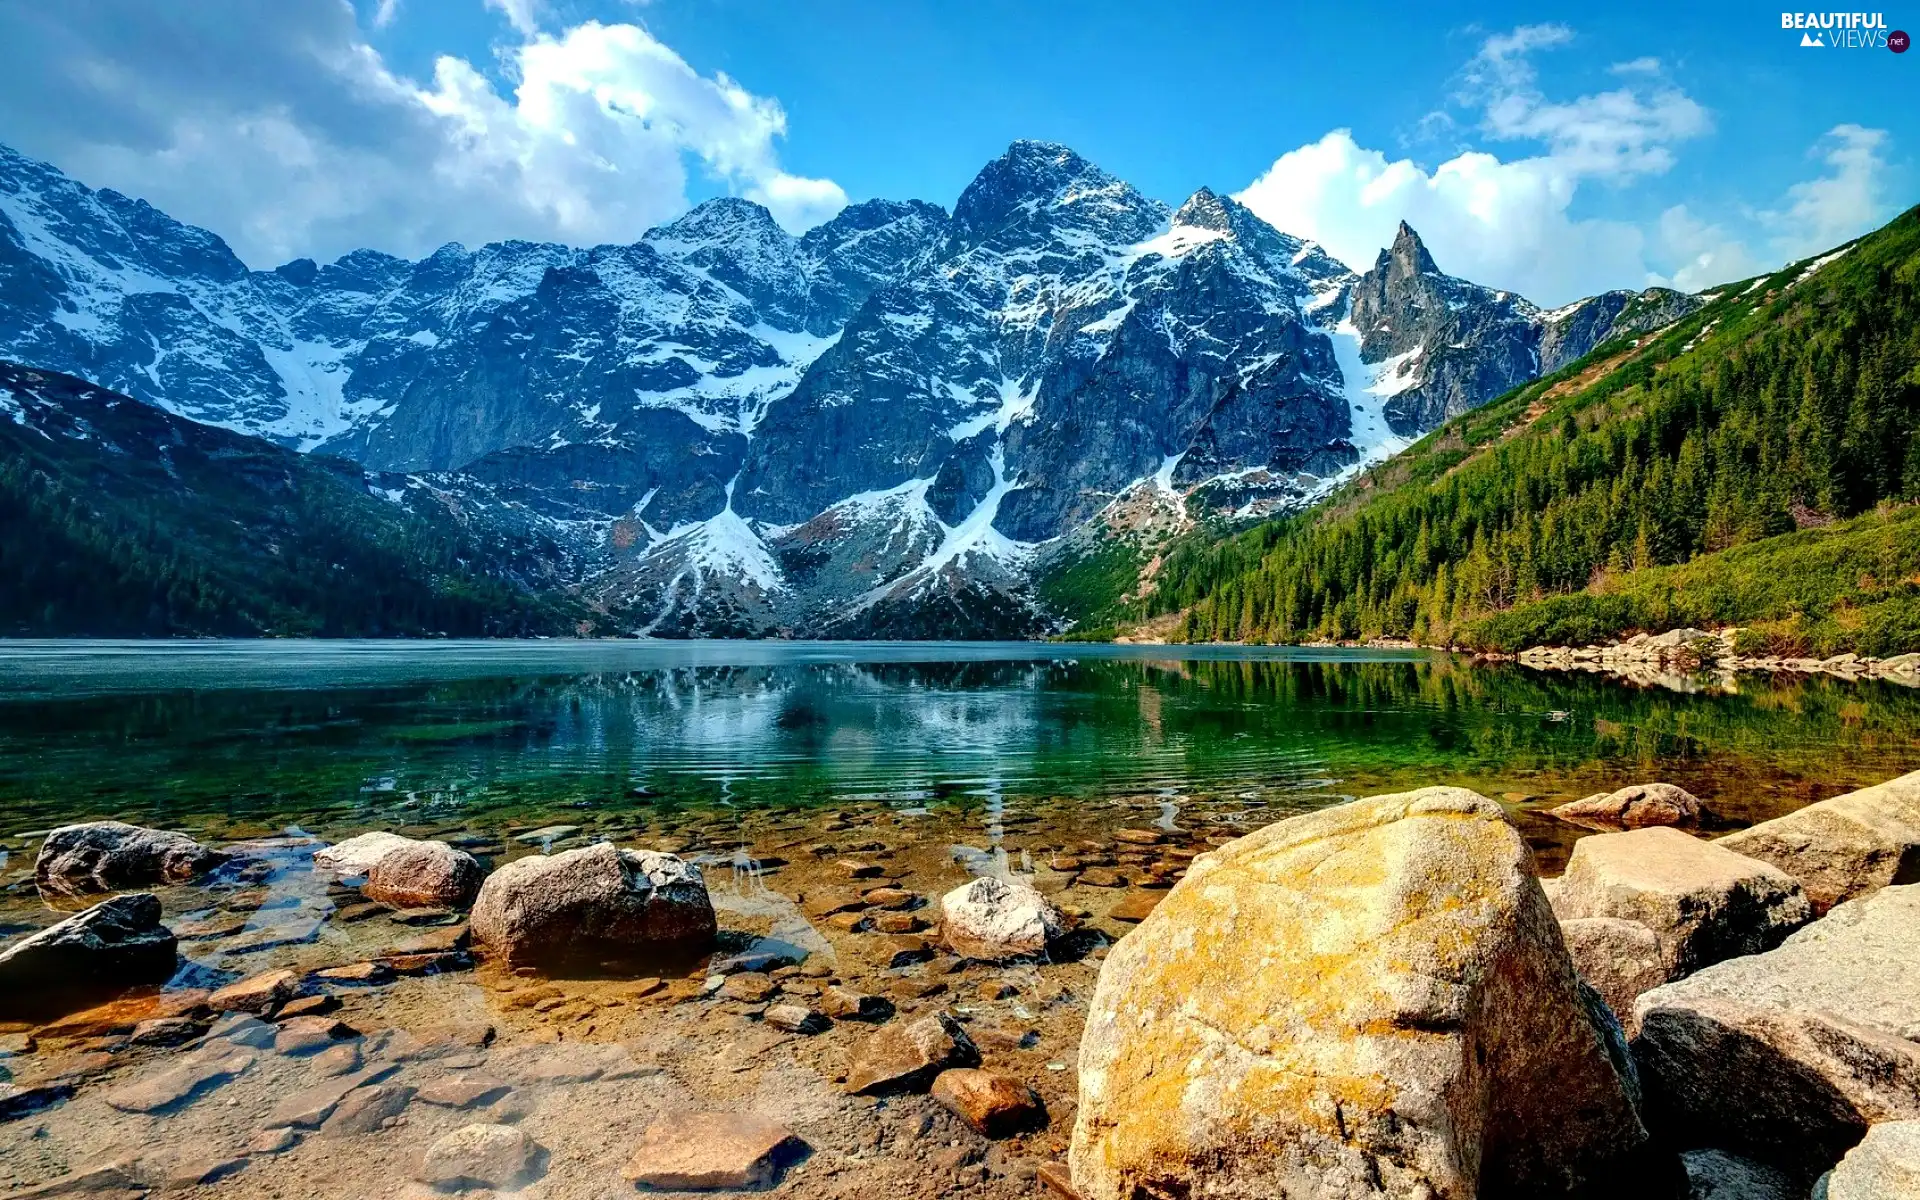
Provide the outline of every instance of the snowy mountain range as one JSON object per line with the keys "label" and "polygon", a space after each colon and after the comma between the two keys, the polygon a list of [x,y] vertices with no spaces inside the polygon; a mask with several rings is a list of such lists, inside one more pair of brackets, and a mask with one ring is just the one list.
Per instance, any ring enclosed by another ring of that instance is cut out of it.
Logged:
{"label": "snowy mountain range", "polygon": [[926,202],[868,201],[795,238],[748,200],[714,199],[630,244],[584,248],[517,242],[445,247],[417,262],[363,249],[325,266],[306,260],[250,271],[217,236],[0,147],[0,358],[79,376],[193,420],[362,463],[375,496],[564,547],[579,593],[640,631],[666,635],[992,636],[1029,634],[1049,626],[1029,587],[1052,546],[1100,527],[1117,505],[1154,507],[1176,525],[1213,511],[1251,516],[1305,503],[1445,419],[1584,354],[1610,337],[1664,325],[1699,304],[1678,292],[1610,293],[1553,311],[1442,273],[1409,227],[1364,275],[1204,188],[1173,211],[1060,145],[1020,141],[980,171],[949,213]]}

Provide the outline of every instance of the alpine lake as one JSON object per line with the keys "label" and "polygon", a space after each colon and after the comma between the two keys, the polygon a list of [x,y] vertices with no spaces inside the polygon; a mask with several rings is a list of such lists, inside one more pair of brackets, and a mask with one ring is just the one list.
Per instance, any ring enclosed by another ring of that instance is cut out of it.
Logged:
{"label": "alpine lake", "polygon": [[[184,832],[234,856],[201,880],[157,889],[181,956],[175,980],[51,1022],[0,1027],[0,1192],[91,1182],[101,1194],[427,1197],[426,1148],[475,1121],[519,1128],[538,1149],[504,1192],[538,1198],[636,1194],[621,1170],[657,1119],[690,1109],[763,1115],[793,1131],[773,1175],[749,1181],[800,1197],[1031,1196],[1071,1134],[1079,1027],[1105,952],[1206,849],[1288,815],[1347,799],[1438,784],[1466,786],[1502,802],[1551,876],[1583,831],[1546,815],[1555,804],[1656,779],[1693,791],[1729,829],[1907,772],[1920,763],[1920,691],[1878,681],[1760,676],[1659,688],[1421,652],[1044,643],[534,642],[0,642],[0,939],[11,942],[90,902],[40,894],[34,848],[50,826],[108,818]],[[720,952],[643,977],[556,978],[503,968],[465,949],[464,913],[384,908],[312,864],[313,849],[372,829],[451,842],[488,865],[602,841],[675,853],[701,866],[720,924]],[[927,1095],[847,1096],[847,1058],[887,1023],[939,1010],[962,1024],[985,1063],[1031,1086],[1045,1114],[1014,1136],[984,1137]],[[1080,923],[1072,951],[1049,962],[991,966],[956,959],[936,937],[940,897],[973,875],[1026,876]],[[230,1074],[209,1068],[192,1026],[177,1044],[133,1034],[173,1015],[205,1021],[205,990],[284,968],[301,977],[306,1038],[269,1034]],[[770,1004],[813,1005],[832,988],[872,996],[886,1012],[785,1031],[764,1020]],[[273,1115],[304,1096],[313,1119],[276,1125]]]}

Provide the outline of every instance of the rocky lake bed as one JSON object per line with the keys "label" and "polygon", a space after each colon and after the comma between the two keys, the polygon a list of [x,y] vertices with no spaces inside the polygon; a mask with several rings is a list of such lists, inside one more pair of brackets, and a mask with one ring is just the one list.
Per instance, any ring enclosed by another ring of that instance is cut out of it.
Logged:
{"label": "rocky lake bed", "polygon": [[1895,680],[1743,677],[1737,692],[1636,688],[1607,678],[1388,651],[842,647],[428,648],[212,646],[162,653],[103,646],[15,653],[0,696],[0,1196],[581,1197],[764,1191],[794,1197],[1077,1196],[1084,1200],[1524,1196],[1809,1199],[1828,1172],[1826,1200],[1902,1195],[1919,1105],[1913,896],[1920,876],[1920,702]]}
{"label": "rocky lake bed", "polygon": [[[13,834],[5,890],[11,922],[0,969],[0,1195],[575,1196],[774,1189],[789,1197],[1285,1195],[1626,1195],[1802,1197],[1872,1128],[1920,1115],[1920,796],[1920,776],[1908,776],[1709,841],[1703,807],[1680,788],[1638,787],[1564,806],[1575,840],[1563,874],[1545,881],[1505,807],[1463,789],[1434,788],[1337,805],[1254,828],[1140,797],[1053,820],[1008,815],[983,854],[936,817],[870,805],[807,813],[686,814],[652,822],[600,815],[532,828],[415,827],[200,840],[111,822]],[[1879,1176],[1913,1167],[1910,1143],[1875,1132]],[[1906,1193],[1829,1190],[1829,1200]]]}

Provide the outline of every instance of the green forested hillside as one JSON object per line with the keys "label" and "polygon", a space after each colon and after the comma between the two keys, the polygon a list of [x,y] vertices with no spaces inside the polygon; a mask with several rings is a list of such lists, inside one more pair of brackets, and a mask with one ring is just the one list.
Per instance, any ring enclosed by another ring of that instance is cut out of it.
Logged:
{"label": "green forested hillside", "polygon": [[494,572],[461,529],[423,519],[369,494],[359,467],[345,461],[301,456],[260,440],[193,423],[70,377],[0,363],[0,635],[149,636],[175,634],[353,636],[522,634],[572,631],[583,611],[569,600],[535,594]]}
{"label": "green forested hillside", "polygon": [[1727,288],[1699,312],[1637,345],[1622,340],[1444,426],[1315,510],[1228,537],[1191,537],[1173,551],[1140,617],[1182,612],[1175,634],[1193,640],[1287,641],[1387,637],[1502,648],[1717,621],[1762,623],[1782,649],[1920,649],[1920,525],[1898,507],[1920,499],[1920,209],[1837,253]]}

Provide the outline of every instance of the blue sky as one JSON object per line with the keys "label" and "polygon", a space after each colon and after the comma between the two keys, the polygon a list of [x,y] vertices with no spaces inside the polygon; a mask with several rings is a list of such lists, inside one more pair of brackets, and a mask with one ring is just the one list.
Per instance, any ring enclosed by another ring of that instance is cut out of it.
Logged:
{"label": "blue sky", "polygon": [[1267,218],[1363,267],[1403,217],[1420,228],[1444,268],[1556,304],[1603,287],[1671,281],[1696,288],[1815,251],[1872,226],[1918,198],[1920,54],[1801,47],[1776,10],[1747,5],[1151,4],[689,0],[208,0],[76,0],[70,5],[0,7],[0,140],[221,232],[254,265],[368,245],[416,256],[449,239],[627,240],[705,196],[731,192],[762,200],[792,229],[823,219],[848,199],[915,197],[949,205],[981,165],[1018,136],[1064,141],[1148,193],[1174,203],[1202,184],[1237,194]]}

